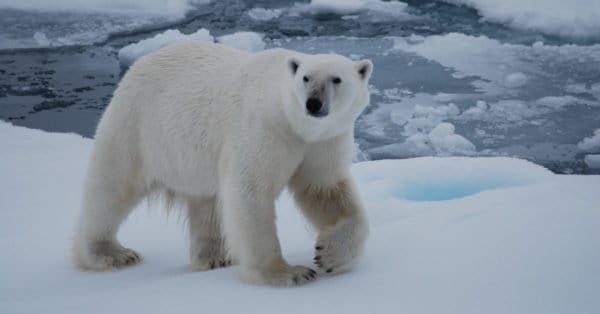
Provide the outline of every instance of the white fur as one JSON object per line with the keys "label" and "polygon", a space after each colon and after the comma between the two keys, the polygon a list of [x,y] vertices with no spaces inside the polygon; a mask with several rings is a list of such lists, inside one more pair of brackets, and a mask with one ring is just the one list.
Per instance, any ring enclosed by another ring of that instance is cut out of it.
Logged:
{"label": "white fur", "polygon": [[[253,54],[216,44],[189,42],[168,47],[141,58],[125,75],[99,124],[86,182],[82,215],[78,226],[74,250],[76,263],[84,269],[99,270],[114,269],[139,262],[141,258],[137,253],[120,245],[116,238],[119,226],[139,200],[154,192],[162,192],[187,203],[190,227],[192,265],[201,270],[225,266],[239,260],[242,277],[249,282],[276,285],[293,285],[311,281],[316,275],[310,268],[288,265],[283,258],[276,232],[274,202],[284,188],[289,187],[308,218],[319,230],[315,262],[329,274],[344,271],[357,264],[368,233],[368,223],[349,171],[352,155],[354,121],[370,100],[367,88],[372,66],[369,60],[355,62],[338,55],[308,55],[282,49],[275,49]],[[316,118],[307,114],[305,101],[316,88],[330,110],[328,116]],[[332,84],[332,77],[342,78],[342,84]],[[310,83],[303,82],[303,76],[310,76]],[[292,64],[298,65],[296,73]]]}

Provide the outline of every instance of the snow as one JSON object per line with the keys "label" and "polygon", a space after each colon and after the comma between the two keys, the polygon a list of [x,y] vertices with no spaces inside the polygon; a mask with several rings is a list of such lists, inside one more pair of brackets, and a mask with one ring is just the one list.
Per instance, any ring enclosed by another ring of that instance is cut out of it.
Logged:
{"label": "snow", "polygon": [[269,21],[277,18],[281,15],[283,11],[280,9],[272,9],[258,8],[254,8],[250,10],[246,13],[253,19],[259,21]]}
{"label": "snow", "polygon": [[[146,258],[141,265],[112,273],[86,273],[75,270],[69,259],[74,222],[79,210],[82,181],[92,142],[73,134],[51,134],[0,123],[0,238],[2,269],[0,285],[0,313],[184,313],[206,311],[224,313],[331,313],[529,313],[599,313],[600,303],[597,292],[600,287],[600,242],[596,241],[600,235],[599,176],[555,175],[543,168],[526,161],[508,158],[422,158],[357,163],[352,169],[369,213],[372,229],[364,260],[354,272],[333,277],[318,278],[314,283],[294,289],[280,289],[247,285],[238,280],[237,267],[206,272],[192,272],[187,267],[187,244],[182,220],[174,213],[168,216],[159,208],[141,204],[124,225],[119,237],[126,245],[138,249]],[[285,256],[293,263],[311,264],[313,236],[287,193],[277,201],[279,231]]]}
{"label": "snow", "polygon": [[328,14],[347,15],[358,14],[364,12],[377,15],[386,15],[392,17],[407,17],[410,15],[406,12],[407,4],[400,1],[363,0],[311,0],[310,4],[306,5],[302,4],[296,4],[296,8],[298,8],[302,11],[307,11],[313,14]]}
{"label": "snow", "polygon": [[217,38],[217,41],[223,44],[231,46],[236,48],[245,50],[255,52],[261,51],[265,49],[266,44],[263,39],[265,35],[253,32],[242,31],[227,35],[222,36]]}
{"label": "snow", "polygon": [[589,37],[596,38],[600,37],[600,2],[593,0],[530,0],[526,1],[516,0],[443,0],[451,3],[467,5],[476,9],[482,15],[484,20],[506,24],[512,27],[522,29],[540,31],[547,34],[584,38]]}
{"label": "snow", "polygon": [[214,40],[209,31],[205,29],[201,29],[191,34],[187,35],[182,33],[178,30],[174,30],[170,29],[153,37],[141,40],[140,41],[126,46],[120,49],[118,55],[119,61],[122,66],[129,66],[137,59],[149,53],[171,44],[189,40],[197,40],[205,42],[213,42]]}

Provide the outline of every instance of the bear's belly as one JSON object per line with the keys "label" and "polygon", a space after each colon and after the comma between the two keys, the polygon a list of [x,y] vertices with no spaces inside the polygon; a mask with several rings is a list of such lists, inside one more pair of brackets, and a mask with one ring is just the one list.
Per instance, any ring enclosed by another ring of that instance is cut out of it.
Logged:
{"label": "bear's belly", "polygon": [[165,150],[152,158],[148,158],[151,164],[147,165],[147,173],[151,173],[151,180],[168,189],[180,194],[191,196],[212,196],[216,194],[219,186],[218,173],[218,164],[216,156],[207,152],[196,152],[183,155]]}
{"label": "bear's belly", "polygon": [[193,196],[212,196],[217,194],[219,184],[216,168],[206,165],[200,165],[196,167],[187,169],[178,169],[179,171],[174,170],[163,176],[158,178],[165,187],[178,193]]}

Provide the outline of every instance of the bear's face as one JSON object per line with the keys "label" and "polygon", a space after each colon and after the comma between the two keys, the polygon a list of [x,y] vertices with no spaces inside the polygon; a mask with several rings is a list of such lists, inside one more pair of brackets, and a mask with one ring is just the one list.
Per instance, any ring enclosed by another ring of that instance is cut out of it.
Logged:
{"label": "bear's face", "polygon": [[353,127],[354,122],[369,102],[368,82],[372,72],[373,66],[370,60],[363,60],[355,62],[340,55],[330,54],[326,55],[304,55],[288,59],[289,74],[292,79],[292,101],[284,106],[288,120],[298,135],[310,142],[330,138],[340,134]]}

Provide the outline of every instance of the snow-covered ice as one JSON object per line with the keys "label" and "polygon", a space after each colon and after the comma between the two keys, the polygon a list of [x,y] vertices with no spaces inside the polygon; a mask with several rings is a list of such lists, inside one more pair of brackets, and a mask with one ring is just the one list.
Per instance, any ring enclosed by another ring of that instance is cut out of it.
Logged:
{"label": "snow-covered ice", "polygon": [[600,128],[596,130],[595,130],[593,135],[585,138],[580,142],[577,145],[580,150],[588,152],[600,152]]}
{"label": "snow-covered ice", "polygon": [[118,55],[119,61],[122,66],[129,66],[137,59],[149,53],[171,44],[189,40],[196,40],[206,42],[213,42],[214,40],[213,36],[211,36],[209,31],[205,29],[200,29],[194,33],[187,35],[182,33],[178,30],[167,30],[150,38],[144,39],[138,42],[130,44],[120,49]]}
{"label": "snow-covered ice", "polygon": [[[187,267],[187,243],[182,220],[175,211],[168,215],[159,208],[143,203],[125,223],[119,237],[125,245],[138,249],[146,258],[141,265],[112,273],[86,273],[75,270],[69,260],[74,223],[79,211],[81,186],[92,142],[74,134],[53,134],[17,127],[0,121],[0,262],[0,313],[181,313],[200,312],[237,313],[461,313],[594,314],[600,312],[600,241],[599,176],[556,175],[537,165],[519,159],[501,158],[430,157],[404,160],[387,160],[356,163],[353,170],[370,217],[372,232],[364,260],[354,272],[338,276],[318,278],[314,283],[294,289],[279,289],[246,285],[239,280],[236,267],[206,272],[191,272]],[[285,256],[293,263],[310,264],[314,235],[296,210],[289,196],[284,194],[277,202],[279,231]]]}
{"label": "snow-covered ice", "polygon": [[589,37],[600,38],[600,2],[595,0],[530,0],[526,1],[516,0],[443,0],[451,3],[467,5],[477,9],[484,19],[494,22],[503,23],[516,28],[539,31],[549,34],[556,35],[578,37]]}
{"label": "snow-covered ice", "polygon": [[585,138],[576,145],[581,151],[589,153],[595,153],[593,154],[586,154],[584,158],[584,162],[588,165],[588,167],[596,169],[600,169],[600,129],[597,129],[592,136]]}
{"label": "snow-covered ice", "polygon": [[[141,40],[135,43],[130,44],[120,49],[118,55],[121,66],[127,67],[139,58],[149,53],[171,44],[191,40],[196,40],[204,42],[214,42],[215,38],[211,35],[209,30],[201,29],[191,34],[186,35],[175,29],[170,29],[153,37]],[[266,44],[263,39],[263,35],[258,33],[245,31],[226,35],[216,38],[217,41],[223,44],[242,49],[254,52],[264,50]]]}
{"label": "snow-covered ice", "polygon": [[385,15],[389,17],[399,18],[400,17],[409,17],[409,14],[406,12],[407,4],[403,2],[399,1],[364,0],[311,0],[310,4],[296,4],[296,10],[305,11],[315,14],[325,14],[348,15],[363,13],[379,15],[380,16]]}
{"label": "snow-covered ice", "polygon": [[282,14],[283,10],[281,9],[272,9],[258,8],[254,8],[250,10],[247,13],[252,19],[260,21],[269,21],[277,18]]}

